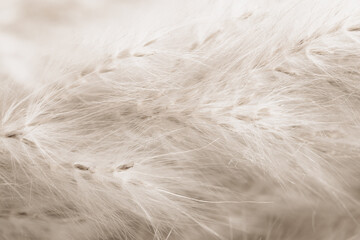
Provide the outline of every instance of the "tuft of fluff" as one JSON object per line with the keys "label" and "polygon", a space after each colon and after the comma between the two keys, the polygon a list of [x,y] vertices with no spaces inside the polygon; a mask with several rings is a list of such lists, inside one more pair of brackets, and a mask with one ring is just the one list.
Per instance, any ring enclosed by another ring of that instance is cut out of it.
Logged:
{"label": "tuft of fluff", "polygon": [[75,240],[154,239],[158,240],[179,239],[308,240],[354,240],[360,238],[360,158],[360,5],[355,1],[264,1],[95,1],[31,1],[20,0],[7,3],[8,14],[0,19],[0,42],[9,44],[9,48],[0,48],[0,115],[0,239],[71,239]]}

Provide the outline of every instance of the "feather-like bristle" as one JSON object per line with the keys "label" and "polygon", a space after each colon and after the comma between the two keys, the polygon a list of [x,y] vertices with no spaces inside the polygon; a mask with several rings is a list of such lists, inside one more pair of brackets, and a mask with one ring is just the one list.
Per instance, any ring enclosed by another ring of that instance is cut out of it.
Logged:
{"label": "feather-like bristle", "polygon": [[[66,1],[59,3],[36,0],[30,7],[25,0],[7,6],[15,15],[0,20],[0,26],[8,26],[0,31],[0,42],[17,41],[6,51],[0,47],[0,61],[8,61],[0,70],[0,239],[159,239],[236,239],[353,240],[360,237],[359,187],[360,125],[360,29],[359,4],[354,1],[204,1],[95,1]],[[61,15],[56,8],[65,9]],[[20,52],[22,43],[26,52]]]}

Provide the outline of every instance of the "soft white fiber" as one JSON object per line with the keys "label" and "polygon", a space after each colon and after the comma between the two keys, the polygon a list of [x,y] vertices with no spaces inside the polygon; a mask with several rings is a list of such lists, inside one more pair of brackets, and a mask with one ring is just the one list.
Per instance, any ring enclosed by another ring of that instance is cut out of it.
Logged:
{"label": "soft white fiber", "polygon": [[259,0],[219,1],[207,0],[190,1],[40,0],[4,0],[0,5],[0,240],[113,240],[118,239],[193,240],[354,240],[360,238],[360,2],[344,0],[291,1]]}

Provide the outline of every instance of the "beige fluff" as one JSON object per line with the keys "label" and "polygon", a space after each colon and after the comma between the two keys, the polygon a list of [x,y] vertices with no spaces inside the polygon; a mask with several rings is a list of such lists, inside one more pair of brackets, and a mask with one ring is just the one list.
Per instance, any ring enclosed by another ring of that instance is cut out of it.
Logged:
{"label": "beige fluff", "polygon": [[360,240],[360,3],[356,1],[309,1],[242,0],[236,1],[204,0],[190,1],[36,0],[4,0],[0,5],[0,240],[64,240],[167,239],[300,240]]}

